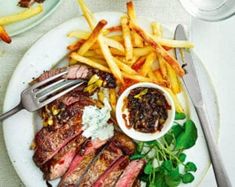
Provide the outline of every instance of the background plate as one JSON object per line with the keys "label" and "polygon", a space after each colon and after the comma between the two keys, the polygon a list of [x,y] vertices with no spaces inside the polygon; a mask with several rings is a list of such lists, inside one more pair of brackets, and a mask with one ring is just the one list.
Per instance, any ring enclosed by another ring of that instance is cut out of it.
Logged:
{"label": "background plate", "polygon": [[[83,17],[79,17],[66,22],[49,32],[36,42],[26,53],[16,69],[9,84],[6,95],[4,106],[4,112],[16,105],[19,101],[21,92],[33,78],[39,76],[44,70],[48,70],[64,58],[67,52],[66,47],[74,40],[66,37],[66,34],[71,31],[78,29],[88,29],[87,24]],[[45,181],[43,181],[41,171],[34,165],[32,158],[33,152],[29,148],[35,133],[35,127],[38,125],[32,113],[26,111],[22,111],[3,122],[3,128],[5,141],[9,156],[19,176],[25,185],[31,187],[46,187]],[[192,118],[196,123],[198,130],[198,139],[196,145],[191,149],[187,151],[188,155],[188,159],[196,163],[198,167],[198,170],[195,175],[195,182],[186,186],[197,186],[206,174],[210,163],[209,161],[207,149],[199,123],[192,106],[189,101],[184,103],[188,103],[188,110]],[[200,76],[199,77],[204,96],[206,96],[206,103],[213,118],[214,129],[218,130],[219,118],[216,97],[208,75],[198,58],[196,58],[195,63]],[[103,12],[95,14],[97,20],[104,19],[108,21],[109,26],[117,25],[120,20],[120,16],[124,13],[114,12]],[[147,18],[139,17],[138,20],[140,24],[146,29],[150,29],[150,24],[152,20]],[[171,38],[173,35],[173,31],[171,31],[165,25],[164,34]],[[54,185],[59,181],[54,181]]]}
{"label": "background plate", "polygon": [[[58,6],[62,0],[46,0],[43,4],[44,10],[43,12],[33,17],[20,22],[13,23],[6,26],[5,27],[10,36],[14,36],[28,30],[37,25],[49,16]],[[9,15],[26,10],[25,8],[22,8],[18,6],[17,5],[19,1],[20,0],[0,0],[0,17],[3,16]],[[38,3],[34,4],[37,5],[37,4]]]}

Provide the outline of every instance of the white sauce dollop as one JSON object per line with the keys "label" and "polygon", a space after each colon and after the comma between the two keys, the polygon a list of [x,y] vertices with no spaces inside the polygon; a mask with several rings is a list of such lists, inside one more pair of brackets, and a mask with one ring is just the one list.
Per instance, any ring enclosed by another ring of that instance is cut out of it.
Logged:
{"label": "white sauce dollop", "polygon": [[86,106],[84,109],[82,119],[83,129],[83,133],[82,135],[88,138],[97,139],[104,140],[108,139],[114,135],[114,129],[113,124],[108,123],[108,121],[110,118],[111,107],[107,99],[105,97],[104,102],[104,107],[100,109],[98,107],[94,106]]}

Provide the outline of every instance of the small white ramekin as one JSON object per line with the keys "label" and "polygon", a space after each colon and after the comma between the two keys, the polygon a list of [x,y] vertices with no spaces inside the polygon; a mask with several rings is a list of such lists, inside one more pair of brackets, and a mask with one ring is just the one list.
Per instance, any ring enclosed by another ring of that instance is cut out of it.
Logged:
{"label": "small white ramekin", "polygon": [[[122,93],[118,99],[116,109],[116,115],[117,121],[119,126],[125,134],[134,139],[140,141],[150,141],[155,140],[163,136],[169,131],[172,126],[175,116],[175,108],[173,100],[167,91],[162,87],[153,83],[150,83],[144,82],[142,83],[138,83],[133,85],[129,87]],[[123,100],[129,95],[130,91],[139,87],[150,88],[154,88],[159,90],[162,91],[162,92],[171,108],[168,112],[168,117],[163,126],[163,127],[160,132],[158,131],[154,133],[146,133],[140,132],[138,131],[133,128],[128,128],[126,125],[122,115],[124,114],[128,114],[128,110],[126,108],[123,112]]]}

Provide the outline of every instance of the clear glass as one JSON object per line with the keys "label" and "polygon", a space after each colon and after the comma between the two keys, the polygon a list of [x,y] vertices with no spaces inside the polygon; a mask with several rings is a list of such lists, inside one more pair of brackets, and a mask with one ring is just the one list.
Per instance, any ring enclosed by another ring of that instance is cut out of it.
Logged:
{"label": "clear glass", "polygon": [[184,8],[188,12],[193,16],[203,20],[210,21],[217,21],[224,20],[234,15],[235,15],[235,0],[179,0]]}

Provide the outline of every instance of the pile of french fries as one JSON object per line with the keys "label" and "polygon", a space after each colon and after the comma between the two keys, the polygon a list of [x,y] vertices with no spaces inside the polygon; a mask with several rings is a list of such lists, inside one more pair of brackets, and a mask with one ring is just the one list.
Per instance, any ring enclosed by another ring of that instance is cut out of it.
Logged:
{"label": "pile of french fries", "polygon": [[4,28],[4,26],[10,24],[24,20],[32,17],[37,15],[43,11],[43,6],[41,5],[37,5],[39,6],[29,8],[29,9],[23,11],[15,14],[2,17],[0,17],[0,40],[1,40],[7,43],[11,43],[11,39],[10,37]]}
{"label": "pile of french fries", "polygon": [[[188,41],[179,41],[163,38],[163,33],[161,25],[156,22],[151,23],[152,33],[146,32],[137,22],[135,9],[132,1],[127,3],[127,14],[122,16],[120,19],[120,24],[112,27],[104,27],[108,24],[106,20],[101,20],[97,22],[93,14],[86,5],[83,0],[78,0],[78,2],[91,31],[86,31],[78,30],[68,33],[68,37],[72,37],[77,38],[75,42],[68,46],[69,54],[69,60],[70,64],[82,63],[105,72],[112,73],[116,79],[119,86],[119,92],[112,90],[110,92],[110,102],[115,109],[117,95],[129,86],[137,82],[152,82],[165,87],[169,92],[171,94],[178,112],[182,112],[183,109],[176,95],[182,91],[181,84],[179,78],[185,74],[184,70],[172,54],[171,50],[175,48],[192,48],[193,44]],[[103,96],[100,92],[98,97],[103,98]]]}

